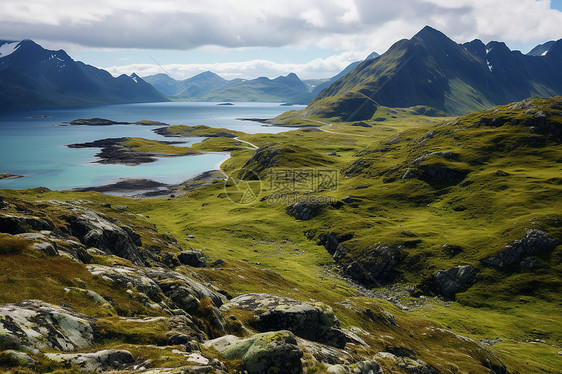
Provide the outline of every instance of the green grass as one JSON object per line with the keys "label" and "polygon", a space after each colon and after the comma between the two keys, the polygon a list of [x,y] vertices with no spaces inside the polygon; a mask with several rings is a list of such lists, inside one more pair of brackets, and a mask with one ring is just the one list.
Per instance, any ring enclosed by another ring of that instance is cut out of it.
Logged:
{"label": "green grass", "polygon": [[[147,244],[157,243],[153,235],[168,235],[175,238],[182,247],[200,249],[212,260],[223,259],[224,265],[199,269],[181,267],[176,270],[188,274],[195,272],[232,296],[249,292],[263,292],[306,300],[321,301],[331,306],[344,327],[358,326],[372,333],[368,340],[369,347],[356,349],[369,357],[394,345],[414,349],[420,358],[444,371],[482,372],[481,353],[470,342],[459,346],[459,341],[435,327],[443,327],[477,340],[500,337],[503,341],[490,348],[514,372],[555,373],[560,367],[559,345],[562,334],[560,315],[561,247],[537,257],[548,267],[534,271],[501,271],[481,265],[480,259],[495,254],[511,241],[523,237],[525,228],[540,228],[562,242],[561,216],[559,211],[561,150],[559,143],[550,137],[532,133],[528,127],[514,124],[492,127],[479,124],[481,117],[529,118],[525,111],[505,106],[492,111],[446,120],[413,115],[411,111],[379,107],[366,127],[321,118],[319,129],[303,128],[276,134],[240,134],[240,138],[262,147],[275,144],[282,167],[299,167],[312,160],[322,167],[328,165],[341,171],[338,189],[314,193],[337,198],[352,195],[358,202],[337,208],[329,207],[311,221],[297,221],[286,214],[287,203],[259,201],[249,205],[238,205],[229,200],[221,182],[202,187],[172,199],[131,199],[108,196],[92,192],[83,193],[34,190],[0,192],[7,198],[15,197],[27,200],[90,200],[89,206],[135,227]],[[375,291],[391,293],[406,286],[415,286],[438,270],[462,264],[470,264],[479,268],[479,283],[457,296],[457,302],[446,303],[433,299],[401,298],[412,310],[405,312],[384,300],[359,297],[357,291],[336,274],[331,256],[312,239],[325,232],[350,233],[354,237],[344,243],[352,255],[359,255],[381,244],[402,245],[407,256],[397,267],[399,274],[396,285],[380,287]],[[48,301],[82,305],[82,312],[93,313],[94,305],[60,291],[63,285],[75,286],[73,278],[78,277],[90,284],[97,293],[115,298],[121,307],[141,316],[148,312],[99,279],[89,278],[80,264],[28,254],[0,256],[0,291],[0,301],[9,302],[28,297],[46,297]],[[416,167],[413,161],[426,154],[438,151],[455,152],[457,157],[449,159],[434,155],[421,160],[418,165],[438,164],[469,172],[461,183],[448,185],[431,184],[418,179],[399,179],[406,169]],[[191,150],[231,152],[232,157],[222,166],[225,173],[243,166],[254,156],[254,149],[232,138],[215,137],[194,145]],[[109,331],[116,331],[115,344],[131,344],[133,340],[109,317]],[[463,251],[453,257],[443,250],[443,244],[458,245]],[[99,205],[105,202],[128,205],[126,213]],[[48,281],[40,285],[27,278],[41,270]],[[397,326],[388,323],[382,310],[395,314]],[[18,283],[23,284],[16,294],[8,293]],[[264,184],[261,198],[272,192]],[[551,103],[538,103],[538,108],[546,110]],[[508,176],[495,175],[496,169],[508,172]],[[431,130],[439,131],[433,137],[423,136]],[[546,343],[527,343],[533,339],[542,339]],[[340,157],[328,156],[335,151]],[[155,234],[152,223],[161,234]]]}

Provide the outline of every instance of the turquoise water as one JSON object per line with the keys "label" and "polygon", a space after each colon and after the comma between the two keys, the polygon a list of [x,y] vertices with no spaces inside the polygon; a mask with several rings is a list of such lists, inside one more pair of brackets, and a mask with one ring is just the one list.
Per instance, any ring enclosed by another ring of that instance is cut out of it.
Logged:
{"label": "turquoise water", "polygon": [[214,103],[173,102],[112,105],[35,110],[31,111],[0,112],[0,172],[26,176],[15,180],[0,180],[0,188],[22,189],[41,186],[56,190],[103,185],[117,181],[121,178],[147,178],[166,183],[178,183],[208,170],[213,170],[229,156],[225,153],[166,158],[160,158],[155,162],[135,166],[95,164],[97,149],[73,149],[64,147],[69,144],[86,142],[110,137],[139,137],[158,140],[182,140],[186,146],[202,140],[202,138],[165,138],[150,131],[156,127],[123,125],[111,126],[60,126],[74,119],[99,117],[119,121],[134,122],[142,120],[153,120],[170,124],[203,125],[243,131],[249,133],[274,133],[286,131],[286,128],[262,126],[259,122],[237,120],[237,118],[272,118],[290,109],[299,109],[303,107],[288,108],[275,103],[235,103],[231,105],[218,105]]}

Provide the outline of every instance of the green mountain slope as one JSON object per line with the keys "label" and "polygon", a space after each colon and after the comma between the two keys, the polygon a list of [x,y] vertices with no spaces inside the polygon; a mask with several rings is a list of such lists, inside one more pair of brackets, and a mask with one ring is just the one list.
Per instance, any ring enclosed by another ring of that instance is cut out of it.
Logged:
{"label": "green mountain slope", "polygon": [[398,41],[385,53],[376,59],[366,61],[322,91],[300,115],[304,118],[311,115],[329,116],[333,113],[325,110],[335,105],[357,107],[357,113],[335,111],[335,115],[346,121],[370,119],[369,112],[360,109],[376,104],[391,107],[409,107],[417,105],[425,105],[453,114],[461,114],[535,96],[550,96],[562,93],[562,75],[557,67],[561,62],[562,56],[557,51],[562,40],[550,45],[550,51],[543,56],[532,56],[510,51],[503,43],[492,42],[485,46],[479,39],[461,46],[438,31],[427,26],[411,39]]}

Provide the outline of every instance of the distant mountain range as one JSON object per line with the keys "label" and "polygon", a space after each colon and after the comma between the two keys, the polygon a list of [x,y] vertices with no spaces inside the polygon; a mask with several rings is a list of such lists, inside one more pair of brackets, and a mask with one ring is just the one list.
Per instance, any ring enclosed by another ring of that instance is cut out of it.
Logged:
{"label": "distant mountain range", "polygon": [[299,79],[297,75],[293,73],[273,79],[262,77],[250,80],[242,79],[227,80],[214,73],[208,71],[185,80],[179,81],[172,78],[165,74],[160,74],[144,77],[145,80],[151,84],[162,93],[171,97],[183,99],[196,99],[202,101],[252,101],[275,102],[285,102],[293,104],[307,104],[314,96],[309,86]]}
{"label": "distant mountain range", "polygon": [[[307,104],[320,92],[343,75],[352,70],[363,61],[358,61],[349,65],[341,72],[332,78],[311,80],[302,80],[294,73],[272,79],[264,77],[249,80],[241,79],[227,80],[214,73],[209,71],[201,73],[191,78],[179,81],[172,78],[165,74],[159,74],[142,77],[151,84],[163,94],[174,98],[187,99],[196,99],[202,101],[251,101],[274,102],[284,102],[294,104]],[[378,57],[378,53],[374,52],[365,59],[368,60]]]}
{"label": "distant mountain range", "polygon": [[130,76],[122,75],[116,78],[106,71],[74,60],[63,50],[55,51],[45,49],[31,40],[18,41],[0,41],[0,110],[7,110],[52,107],[91,105],[119,103],[167,101],[169,100],[153,87],[134,73]]}
{"label": "distant mountain range", "polygon": [[429,106],[450,114],[459,114],[533,97],[548,97],[562,94],[562,39],[537,46],[527,56],[518,51],[511,51],[504,43],[494,41],[485,45],[480,39],[464,44],[457,44],[442,33],[430,27],[426,26],[411,39],[397,41],[386,53],[375,59],[369,59],[361,63],[320,92],[300,115],[306,117],[314,114],[326,117],[338,116],[346,121],[370,119],[378,105],[393,107]]}

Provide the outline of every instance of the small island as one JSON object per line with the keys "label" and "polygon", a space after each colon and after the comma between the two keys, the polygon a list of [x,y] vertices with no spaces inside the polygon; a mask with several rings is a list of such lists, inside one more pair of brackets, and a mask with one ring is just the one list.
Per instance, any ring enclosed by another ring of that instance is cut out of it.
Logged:
{"label": "small island", "polygon": [[135,122],[129,122],[115,121],[107,119],[101,118],[90,118],[88,119],[78,119],[70,121],[67,125],[74,126],[101,126],[124,125],[130,125],[153,126],[170,126],[163,122],[148,120],[143,120]]}
{"label": "small island", "polygon": [[4,180],[17,179],[22,178],[25,176],[19,175],[15,175],[8,173],[0,173],[0,180]]}
{"label": "small island", "polygon": [[71,144],[67,146],[70,148],[101,148],[101,151],[95,156],[100,159],[96,163],[105,164],[118,164],[134,166],[144,163],[148,163],[156,161],[158,157],[169,157],[186,156],[200,154],[200,152],[194,151],[186,147],[178,147],[173,144],[182,144],[182,142],[166,142],[139,138],[121,137],[123,138],[108,138],[85,143]]}

